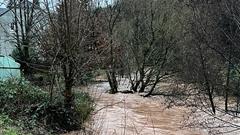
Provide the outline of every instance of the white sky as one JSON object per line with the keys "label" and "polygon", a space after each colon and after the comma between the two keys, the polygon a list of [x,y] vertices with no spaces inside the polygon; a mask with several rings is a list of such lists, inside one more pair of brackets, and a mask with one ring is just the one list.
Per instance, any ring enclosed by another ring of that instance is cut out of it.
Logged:
{"label": "white sky", "polygon": [[[105,6],[107,1],[108,4],[112,4],[114,0],[92,0],[97,3],[98,3],[98,1],[101,6]],[[0,8],[4,8],[6,5],[8,1],[9,0],[0,0]],[[53,1],[57,2],[59,0],[53,0]],[[31,1],[33,0],[28,0]],[[44,0],[40,0],[42,1]],[[48,0],[50,1],[52,0],[50,0]]]}
{"label": "white sky", "polygon": [[[9,0],[0,0],[0,6],[1,8],[5,7]],[[40,2],[43,2],[45,0],[40,0]],[[28,0],[32,2],[34,0]],[[54,1],[59,1],[57,0],[53,0]],[[50,0],[48,0],[50,1],[52,1]]]}
{"label": "white sky", "polygon": [[0,0],[0,5],[1,9],[3,7],[5,7],[3,3],[4,2],[6,1],[4,0]]}

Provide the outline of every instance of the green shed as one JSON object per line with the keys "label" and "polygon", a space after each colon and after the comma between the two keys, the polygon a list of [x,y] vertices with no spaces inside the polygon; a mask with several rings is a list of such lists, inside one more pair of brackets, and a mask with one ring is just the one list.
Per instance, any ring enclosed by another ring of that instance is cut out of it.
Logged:
{"label": "green shed", "polygon": [[20,68],[20,64],[15,61],[12,57],[8,56],[0,55],[0,79],[4,80],[6,79],[13,78],[17,78],[21,76]]}

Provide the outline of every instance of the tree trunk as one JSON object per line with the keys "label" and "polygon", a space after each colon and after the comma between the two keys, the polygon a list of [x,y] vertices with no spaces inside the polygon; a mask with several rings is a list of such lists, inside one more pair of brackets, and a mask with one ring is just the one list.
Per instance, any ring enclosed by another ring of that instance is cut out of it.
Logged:
{"label": "tree trunk", "polygon": [[232,54],[232,47],[231,46],[233,45],[229,44],[229,57],[227,71],[226,87],[225,92],[225,110],[227,113],[228,109],[228,101],[229,93],[230,87],[229,89],[230,77],[231,64]]}
{"label": "tree trunk", "polygon": [[139,92],[139,93],[143,93],[145,91],[146,85],[143,81],[140,89]]}
{"label": "tree trunk", "polygon": [[144,80],[145,75],[144,70],[144,63],[140,70],[140,78],[139,83],[141,83],[142,84],[140,88],[139,93],[143,93],[146,87]]}
{"label": "tree trunk", "polygon": [[65,83],[64,98],[65,98],[64,101],[66,109],[67,108],[71,108],[73,105],[73,100],[72,85],[72,81],[67,79],[66,78]]}
{"label": "tree trunk", "polygon": [[132,90],[135,92],[137,92],[137,89],[140,84],[140,81],[136,81],[138,82],[132,84]]}
{"label": "tree trunk", "polygon": [[110,86],[110,93],[113,94],[117,93],[118,91],[118,86],[115,74],[112,72],[110,72],[106,71],[107,78]]}
{"label": "tree trunk", "polygon": [[66,108],[71,108],[73,105],[73,96],[72,89],[74,81],[73,78],[73,63],[71,62],[68,63],[67,60],[66,63],[62,66],[65,82],[65,87],[63,95],[64,93],[64,103]]}
{"label": "tree trunk", "polygon": [[112,72],[112,81],[113,87],[112,85],[113,93],[114,94],[118,92],[118,85],[115,73],[115,72],[116,71]]}
{"label": "tree trunk", "polygon": [[135,86],[133,80],[129,80],[131,81],[131,85],[130,90],[134,90],[132,91],[137,92],[137,89],[136,91]]}
{"label": "tree trunk", "polygon": [[155,89],[155,88],[158,83],[160,79],[161,78],[157,78],[154,83],[151,89],[148,93],[148,94],[143,97],[149,97]]}
{"label": "tree trunk", "polygon": [[116,74],[116,67],[114,52],[113,41],[112,37],[113,33],[113,29],[112,27],[108,27],[110,28],[110,61],[111,59],[110,67],[111,65],[110,70],[110,72],[107,72],[107,75],[110,86],[111,87],[110,92],[112,94],[114,94],[118,92],[118,86]]}
{"label": "tree trunk", "polygon": [[226,83],[225,96],[225,110],[227,113],[228,109],[228,102],[229,90],[229,86],[230,72],[230,64],[228,64],[227,78]]}
{"label": "tree trunk", "polygon": [[207,90],[207,92],[211,106],[213,113],[214,114],[216,113],[215,106],[213,100],[213,95],[212,97],[213,91],[213,89],[211,92],[211,90],[208,77],[206,70],[205,62],[202,52],[202,48],[199,46],[197,46],[197,47],[199,51],[200,56],[200,60],[202,68],[203,75],[205,83],[205,86]]}
{"label": "tree trunk", "polygon": [[[214,115],[216,113],[215,106],[213,101],[213,97],[212,94],[213,92],[212,93],[210,88],[209,82],[206,82],[207,92],[208,92],[209,100],[210,100],[211,107]],[[212,90],[213,91],[213,90]]]}

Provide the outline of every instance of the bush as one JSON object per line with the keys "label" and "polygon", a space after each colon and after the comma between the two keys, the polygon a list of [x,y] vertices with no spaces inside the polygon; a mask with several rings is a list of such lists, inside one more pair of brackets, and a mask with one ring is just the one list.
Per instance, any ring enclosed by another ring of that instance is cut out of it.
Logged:
{"label": "bush", "polygon": [[41,90],[40,88],[32,86],[29,82],[22,79],[10,79],[12,80],[2,81],[0,83],[0,101],[1,99],[0,107],[1,109],[0,110],[1,112],[9,114],[11,116],[20,115],[24,115],[30,112],[30,110],[39,106],[40,106],[48,101],[48,97],[47,92]]}
{"label": "bush", "polygon": [[90,83],[94,77],[94,75],[93,71],[89,71],[87,72],[82,76],[81,77],[81,78],[77,79],[81,81],[77,82],[78,85],[87,85],[89,81]]}
{"label": "bush", "polygon": [[[0,114],[6,114],[12,119],[20,123],[25,131],[29,131],[33,134],[41,134],[45,135],[50,132],[54,133],[61,132],[76,130],[80,128],[82,123],[87,119],[90,113],[93,109],[93,102],[90,96],[86,93],[80,93],[76,94],[75,99],[75,106],[72,108],[64,108],[63,97],[64,96],[60,95],[55,96],[54,101],[50,103],[50,100],[47,92],[39,88],[34,86],[29,82],[23,79],[12,79],[5,81],[0,81]],[[15,135],[16,131],[13,127],[7,130],[8,135]]]}
{"label": "bush", "polygon": [[20,128],[17,128],[17,126],[15,126],[19,124],[16,124],[16,122],[12,120],[6,115],[0,114],[0,134],[3,135],[21,135],[21,133]]}
{"label": "bush", "polygon": [[93,101],[89,95],[88,93],[76,93],[74,103],[75,103],[73,108],[65,108],[63,103],[62,96],[58,96],[57,100],[51,105],[47,108],[47,124],[52,126],[50,127],[56,131],[60,130],[61,131],[71,131],[80,129],[83,123],[89,116],[89,115],[93,109]]}
{"label": "bush", "polygon": [[79,117],[80,121],[81,119],[81,123],[85,121],[87,119],[88,119],[89,114],[93,111],[94,107],[93,109],[93,105],[94,101],[93,100],[88,93],[84,93],[84,92],[82,93],[77,93],[75,96],[75,106],[76,112],[78,112],[80,116]]}
{"label": "bush", "polygon": [[[12,79],[4,81],[0,81],[0,101],[1,99],[0,106],[0,113],[3,114],[7,114],[10,118],[19,123],[21,123],[24,130],[34,131],[40,132],[39,130],[34,128],[39,124],[40,116],[37,111],[43,108],[45,108],[48,104],[48,96],[47,92],[44,91],[39,88],[34,86],[29,82],[23,79]],[[13,132],[13,130],[9,130],[9,134]],[[47,132],[41,129],[42,131],[41,132]]]}

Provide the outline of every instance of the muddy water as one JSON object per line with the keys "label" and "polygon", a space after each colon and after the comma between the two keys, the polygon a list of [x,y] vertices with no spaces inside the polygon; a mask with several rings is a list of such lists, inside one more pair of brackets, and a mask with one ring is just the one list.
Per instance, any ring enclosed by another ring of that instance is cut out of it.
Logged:
{"label": "muddy water", "polygon": [[91,92],[97,102],[96,109],[93,116],[93,121],[91,126],[91,130],[97,135],[203,135],[207,134],[203,131],[195,129],[184,128],[183,125],[184,118],[188,115],[188,110],[185,108],[175,107],[170,109],[166,109],[163,100],[159,98],[157,100],[153,98],[144,98],[136,94],[121,94],[111,95],[104,92],[108,89],[108,83],[100,83],[92,86],[88,88]]}

